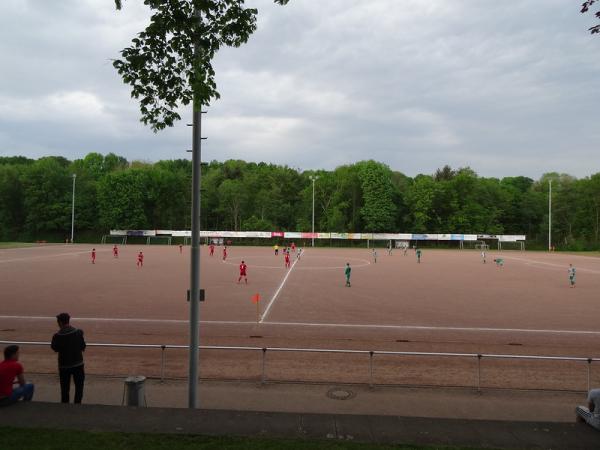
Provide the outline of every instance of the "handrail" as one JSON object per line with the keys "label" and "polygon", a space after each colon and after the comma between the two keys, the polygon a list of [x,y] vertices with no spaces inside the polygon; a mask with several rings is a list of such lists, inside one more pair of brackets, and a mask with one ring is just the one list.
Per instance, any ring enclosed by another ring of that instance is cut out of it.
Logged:
{"label": "handrail", "polygon": [[[477,390],[481,391],[481,359],[488,359],[546,360],[555,361],[568,361],[587,362],[587,377],[588,391],[591,386],[591,364],[600,360],[600,358],[588,357],[562,356],[527,355],[490,354],[482,353],[429,352],[370,350],[335,349],[301,348],[274,347],[265,347],[200,345],[199,350],[224,350],[247,351],[262,351],[262,369],[261,382],[266,383],[266,352],[334,353],[347,354],[361,354],[369,356],[369,386],[373,386],[374,355],[420,356],[427,357],[464,357],[477,359]],[[188,349],[189,345],[167,344],[92,343],[88,343],[87,347],[126,348],[146,348],[161,349],[161,381],[164,381],[164,369],[165,357],[164,353],[166,349]],[[10,341],[0,340],[1,345],[22,345],[49,346],[51,342],[33,341]]]}

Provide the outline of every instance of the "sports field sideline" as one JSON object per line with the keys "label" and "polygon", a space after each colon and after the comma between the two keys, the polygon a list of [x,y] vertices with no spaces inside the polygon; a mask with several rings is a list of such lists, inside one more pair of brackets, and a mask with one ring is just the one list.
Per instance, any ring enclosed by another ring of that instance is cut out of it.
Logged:
{"label": "sports field sideline", "polygon": [[[599,353],[600,325],[597,321],[597,294],[600,288],[600,259],[587,256],[510,251],[488,252],[486,265],[477,250],[424,250],[420,265],[412,251],[395,250],[391,256],[382,248],[375,263],[370,249],[305,248],[300,261],[292,253],[292,267],[286,270],[282,255],[276,256],[270,247],[229,247],[227,260],[223,261],[220,246],[210,258],[206,246],[201,249],[201,285],[206,291],[206,301],[201,304],[201,345],[220,345],[443,352],[461,352],[596,357]],[[112,245],[97,246],[96,264],[91,264],[89,245],[52,245],[27,248],[0,250],[0,281],[3,285],[0,318],[0,340],[47,341],[55,329],[54,315],[65,310],[73,316],[73,324],[84,329],[88,342],[123,343],[188,344],[186,291],[189,285],[189,247],[167,246],[121,246],[119,258],[112,257]],[[582,389],[583,371],[573,363],[559,362],[521,363],[502,361],[486,365],[488,384],[493,385],[511,376],[523,387],[536,387],[539,379],[552,388]],[[402,360],[400,375],[397,357],[379,365],[379,382],[460,384],[473,363],[464,361]],[[286,372],[284,378],[316,380],[324,378],[364,382],[361,362],[342,356],[312,355],[301,358],[289,354],[271,362],[272,370]],[[141,351],[94,349],[100,357],[88,356],[87,366],[97,373],[126,373],[130,365],[151,372],[158,366],[156,356]],[[230,352],[206,357],[201,376],[235,378],[256,372],[255,356]],[[53,371],[55,357],[45,349],[31,349],[22,356],[30,370]],[[173,351],[167,375],[185,376],[185,353]],[[243,259],[248,266],[248,284],[237,284],[238,266]],[[577,268],[577,288],[569,289],[567,270],[570,262]],[[344,287],[344,267],[347,262],[352,266],[352,288]],[[143,268],[136,268],[136,255],[141,249],[145,255]],[[504,258],[505,267],[496,267],[491,260],[497,256]],[[258,312],[251,299],[257,292],[261,297]],[[435,376],[423,368],[428,367],[441,368]]]}

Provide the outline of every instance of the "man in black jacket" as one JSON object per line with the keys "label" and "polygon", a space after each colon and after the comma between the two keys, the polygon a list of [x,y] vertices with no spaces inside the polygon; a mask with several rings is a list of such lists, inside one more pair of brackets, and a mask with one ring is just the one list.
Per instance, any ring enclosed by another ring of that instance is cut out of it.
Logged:
{"label": "man in black jacket", "polygon": [[81,403],[83,395],[84,381],[85,377],[84,370],[83,352],[86,346],[82,330],[75,328],[70,325],[70,317],[68,313],[61,313],[56,316],[60,329],[52,338],[51,348],[58,353],[58,361],[62,403],[69,403],[70,381],[72,376],[75,386],[75,392],[74,403]]}

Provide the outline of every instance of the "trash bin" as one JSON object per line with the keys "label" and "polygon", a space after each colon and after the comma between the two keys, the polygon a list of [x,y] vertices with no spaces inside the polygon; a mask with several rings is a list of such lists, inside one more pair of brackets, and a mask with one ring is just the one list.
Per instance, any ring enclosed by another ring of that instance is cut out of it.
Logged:
{"label": "trash bin", "polygon": [[127,406],[146,406],[145,389],[145,383],[146,377],[142,376],[130,376],[125,379],[124,391],[123,398],[123,403]]}

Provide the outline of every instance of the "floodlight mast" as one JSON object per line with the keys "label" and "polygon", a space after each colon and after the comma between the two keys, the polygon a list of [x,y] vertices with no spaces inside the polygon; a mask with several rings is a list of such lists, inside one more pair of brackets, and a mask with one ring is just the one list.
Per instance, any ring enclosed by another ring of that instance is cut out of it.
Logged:
{"label": "floodlight mast", "polygon": [[314,233],[315,227],[314,229],[315,217],[315,181],[320,177],[310,175],[309,178],[312,182],[312,231],[311,235],[312,239],[312,247],[314,247]]}
{"label": "floodlight mast", "polygon": [[551,251],[552,249],[552,195],[552,181],[550,178],[549,183],[549,201],[548,208],[549,220],[548,241],[548,250]]}
{"label": "floodlight mast", "polygon": [[73,183],[72,184],[72,210],[71,231],[71,236],[70,241],[72,245],[74,241],[74,217],[75,197],[75,190],[76,174],[72,174]]}

